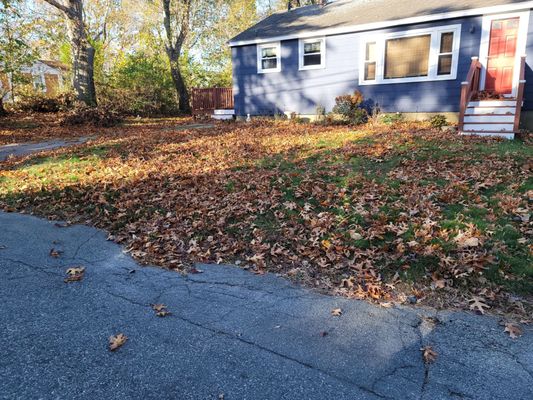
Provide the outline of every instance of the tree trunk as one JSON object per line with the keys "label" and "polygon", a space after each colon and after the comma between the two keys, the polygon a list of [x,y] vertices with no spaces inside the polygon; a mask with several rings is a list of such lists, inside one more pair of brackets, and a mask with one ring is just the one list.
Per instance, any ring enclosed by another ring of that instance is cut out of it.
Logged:
{"label": "tree trunk", "polygon": [[71,43],[73,64],[72,76],[73,86],[77,95],[77,99],[89,106],[97,106],[95,85],[94,84],[94,66],[95,50],[89,42],[84,21],[83,4],[82,0],[68,0],[66,4],[57,0],[44,0],[61,11],[65,14],[67,21],[69,37]]}
{"label": "tree trunk", "polygon": [[170,61],[171,75],[178,95],[179,103],[179,110],[185,113],[189,113],[191,111],[190,106],[190,102],[188,90],[185,83],[183,76],[180,69],[179,62],[179,55],[171,51],[168,51],[168,56]]}
{"label": "tree trunk", "polygon": [[73,62],[72,69],[72,78],[73,86],[76,92],[78,100],[83,102],[89,106],[96,106],[97,104],[94,80],[94,66],[95,50],[89,42],[82,17],[81,18],[69,19],[69,33],[72,50],[72,58]]}
{"label": "tree trunk", "polygon": [[4,102],[3,97],[0,96],[0,117],[5,116],[7,113],[4,107]]}
{"label": "tree trunk", "polygon": [[190,0],[181,0],[181,7],[183,7],[183,13],[177,26],[172,23],[174,13],[171,10],[171,0],[163,0],[164,24],[167,42],[166,47],[167,54],[170,62],[171,74],[179,99],[179,110],[186,113],[191,112],[190,107],[189,94],[183,77],[180,69],[179,60],[183,44],[185,43],[189,31],[190,5]]}

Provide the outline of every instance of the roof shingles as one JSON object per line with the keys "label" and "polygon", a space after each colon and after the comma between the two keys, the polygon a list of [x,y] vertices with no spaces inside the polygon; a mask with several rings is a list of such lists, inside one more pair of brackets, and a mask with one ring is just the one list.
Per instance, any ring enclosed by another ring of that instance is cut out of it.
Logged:
{"label": "roof shingles", "polygon": [[229,42],[232,44],[260,39],[267,39],[284,36],[296,35],[303,32],[335,28],[347,28],[353,26],[400,20],[408,18],[488,7],[523,3],[530,2],[525,0],[423,0],[339,0],[323,6],[315,5],[298,8],[290,11],[277,12],[236,36]]}

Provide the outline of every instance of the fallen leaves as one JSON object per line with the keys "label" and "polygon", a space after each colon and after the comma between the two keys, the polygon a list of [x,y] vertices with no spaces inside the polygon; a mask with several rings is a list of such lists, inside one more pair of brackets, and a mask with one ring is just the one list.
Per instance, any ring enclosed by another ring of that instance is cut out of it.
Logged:
{"label": "fallen leaves", "polygon": [[122,333],[120,333],[112,337],[111,335],[109,338],[109,350],[112,351],[116,351],[116,350],[124,345],[128,339],[129,338]]}
{"label": "fallen leaves", "polygon": [[[188,273],[202,272],[190,266],[204,262],[236,264],[257,274],[274,273],[343,296],[397,304],[419,289],[418,303],[469,308],[464,299],[479,295],[482,288],[494,286],[486,270],[496,271],[504,282],[526,285],[515,265],[529,261],[531,245],[531,191],[524,192],[528,175],[524,173],[529,143],[500,152],[501,143],[487,139],[466,138],[429,130],[417,124],[403,127],[362,126],[354,130],[349,128],[268,122],[216,125],[208,136],[200,131],[175,132],[164,129],[165,122],[119,128],[76,150],[47,152],[51,162],[41,166],[40,174],[34,174],[16,159],[7,162],[7,169],[0,171],[0,208],[29,210],[65,221],[81,221],[107,229],[111,239],[126,246],[131,255],[141,261]],[[502,287],[490,301],[491,310],[514,307]],[[81,161],[63,165],[60,158],[64,153],[76,155]],[[105,157],[90,155],[95,145],[105,148]],[[324,152],[323,142],[328,141],[328,152]]]}
{"label": "fallen leaves", "polygon": [[85,272],[85,268],[83,267],[71,267],[66,270],[66,274],[67,276],[64,280],[65,283],[80,281],[83,279]]}
{"label": "fallen leaves", "polygon": [[54,258],[59,258],[62,253],[63,252],[54,248],[52,248],[49,253],[49,257],[50,256]]}
{"label": "fallen leaves", "polygon": [[341,308],[336,308],[332,310],[331,313],[332,316],[340,316],[342,315],[342,311]]}
{"label": "fallen leaves", "polygon": [[169,312],[166,305],[164,304],[152,304],[151,306],[152,308],[155,312],[157,317],[165,317],[171,315],[171,314],[170,310]]}
{"label": "fallen leaves", "polygon": [[486,310],[491,308],[490,306],[485,303],[483,298],[476,296],[474,296],[470,301],[469,299],[470,307],[469,305],[470,310],[476,311],[477,312],[481,314],[484,314]]}
{"label": "fallen leaves", "polygon": [[421,348],[423,359],[425,364],[430,364],[436,361],[438,354],[432,347],[428,345]]}
{"label": "fallen leaves", "polygon": [[508,333],[511,338],[514,339],[518,338],[518,337],[522,336],[523,332],[521,328],[517,325],[513,323],[506,323],[505,326],[504,332]]}

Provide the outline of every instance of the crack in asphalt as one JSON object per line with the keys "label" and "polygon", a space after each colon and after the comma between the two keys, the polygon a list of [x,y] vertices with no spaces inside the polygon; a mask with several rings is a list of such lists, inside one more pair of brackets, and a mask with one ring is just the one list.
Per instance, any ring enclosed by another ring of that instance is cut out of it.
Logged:
{"label": "crack in asphalt", "polygon": [[19,264],[35,270],[37,270],[41,272],[50,275],[57,276],[61,276],[64,274],[51,271],[46,268],[52,268],[50,267],[42,267],[27,263],[23,261],[9,258],[4,258],[3,256],[2,260],[4,260]]}
{"label": "crack in asphalt", "polygon": [[202,284],[222,286],[232,287],[236,287],[246,289],[250,291],[257,292],[261,292],[277,296],[278,292],[266,290],[262,288],[248,285],[244,284],[234,283],[219,281],[207,281],[195,279],[191,279],[189,276],[184,276],[183,279],[190,283],[197,284]]}
{"label": "crack in asphalt", "polygon": [[177,314],[173,315],[182,321],[197,327],[210,331],[217,335],[222,335],[254,347],[258,349],[282,358],[312,370],[316,371],[336,380],[343,383],[348,384],[382,399],[394,399],[386,396],[374,391],[370,388],[364,386],[345,378],[337,376],[326,370],[317,367],[311,364],[271,349],[237,335],[219,329],[213,328]]}
{"label": "crack in asphalt", "polygon": [[101,233],[97,230],[91,234],[88,238],[78,245],[75,251],[73,257],[72,255],[71,259],[76,259],[77,256],[82,247],[86,245],[88,243],[95,237]]}
{"label": "crack in asphalt", "polygon": [[[361,390],[383,399],[393,399],[393,398],[385,396],[373,390],[373,388],[369,388],[351,380],[336,375],[326,370],[317,367],[309,363],[297,359],[246,339],[241,336],[210,326],[219,322],[235,311],[236,310],[231,310],[216,319],[205,324],[197,322],[176,313],[172,313],[171,317],[174,317],[182,321],[213,333],[216,335],[221,335],[255,347],[261,350],[298,364],[326,375],[340,382],[356,387]],[[149,307],[151,303],[143,303],[119,294],[108,291],[105,292],[110,295],[138,306],[145,307]]]}
{"label": "crack in asphalt", "polygon": [[447,388],[449,396],[457,397],[463,399],[473,399],[475,398],[462,392],[458,392],[458,391]]}

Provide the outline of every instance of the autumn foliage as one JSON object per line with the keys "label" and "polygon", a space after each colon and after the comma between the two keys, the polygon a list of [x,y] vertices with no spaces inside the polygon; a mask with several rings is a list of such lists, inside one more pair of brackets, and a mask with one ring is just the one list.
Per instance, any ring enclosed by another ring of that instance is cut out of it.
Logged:
{"label": "autumn foliage", "polygon": [[474,297],[494,310],[511,310],[525,316],[531,304],[527,297],[532,291],[530,206],[533,199],[531,146],[527,143],[462,137],[420,125],[364,126],[355,131],[344,127],[326,127],[286,122],[263,121],[251,123],[220,124],[208,129],[183,129],[163,123],[132,125],[99,131],[99,137],[80,147],[5,162],[0,173],[0,206],[5,210],[25,210],[54,218],[94,225],[109,230],[112,239],[124,245],[137,260],[186,272],[194,261],[235,264],[259,273],[274,272],[324,291],[383,302],[414,302],[469,308]]}

